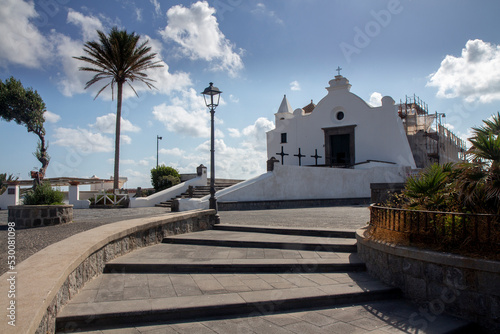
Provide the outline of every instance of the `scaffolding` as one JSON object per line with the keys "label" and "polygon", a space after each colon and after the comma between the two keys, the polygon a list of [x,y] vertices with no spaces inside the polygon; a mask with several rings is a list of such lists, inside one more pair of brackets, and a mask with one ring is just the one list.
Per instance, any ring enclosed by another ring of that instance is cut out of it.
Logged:
{"label": "scaffolding", "polygon": [[465,160],[466,146],[464,141],[444,126],[441,123],[441,117],[445,114],[439,113],[429,114],[427,104],[414,94],[413,96],[406,96],[404,101],[400,100],[398,107],[398,114],[402,120],[404,127],[417,168],[424,168],[435,163],[443,164],[450,162],[457,162]]}

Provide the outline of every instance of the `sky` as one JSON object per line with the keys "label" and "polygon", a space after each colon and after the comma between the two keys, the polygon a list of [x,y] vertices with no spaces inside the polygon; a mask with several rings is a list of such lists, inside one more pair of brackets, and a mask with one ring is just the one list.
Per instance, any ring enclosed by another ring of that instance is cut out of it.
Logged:
{"label": "sky", "polygon": [[[38,92],[46,103],[45,124],[51,159],[46,177],[91,177],[110,178],[113,174],[116,103],[109,88],[94,99],[101,85],[84,88],[91,75],[77,69],[84,64],[72,57],[84,55],[83,44],[97,39],[97,29],[107,33],[114,26],[137,34],[150,45],[164,66],[147,72],[157,88],[152,90],[133,82],[138,97],[129,88],[125,91],[122,113],[120,175],[128,178],[125,188],[150,187],[150,170],[156,166],[157,136],[161,136],[158,153],[159,163],[176,168],[182,173],[194,173],[199,164],[210,166],[210,114],[200,94],[211,81],[222,91],[220,104],[215,111],[215,173],[217,178],[246,179],[266,172],[266,132],[274,128],[274,117],[285,94],[294,110],[319,101],[327,94],[328,81],[334,78],[338,67],[352,85],[351,91],[374,106],[380,105],[380,97],[388,95],[398,102],[406,96],[415,94],[429,105],[429,111],[445,113],[443,120],[454,133],[465,139],[470,135],[470,129],[500,110],[500,24],[498,18],[500,2],[492,0],[478,2],[470,0],[360,0],[354,1],[332,0],[217,0],[213,1],[97,0],[0,0],[0,79],[5,80],[12,76]],[[41,167],[34,155],[38,138],[16,123],[0,120],[0,171],[28,180],[30,171]]]}

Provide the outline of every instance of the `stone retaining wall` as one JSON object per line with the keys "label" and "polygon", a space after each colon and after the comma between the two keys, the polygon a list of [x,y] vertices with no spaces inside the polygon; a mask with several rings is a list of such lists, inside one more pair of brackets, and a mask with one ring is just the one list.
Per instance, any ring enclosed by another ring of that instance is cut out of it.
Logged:
{"label": "stone retaining wall", "polygon": [[364,234],[367,228],[357,230],[356,234],[358,251],[359,256],[365,261],[368,272],[387,284],[400,288],[407,297],[422,305],[420,312],[413,314],[411,320],[417,328],[424,330],[429,322],[435,321],[436,317],[445,312],[478,323],[492,332],[498,332],[500,328],[500,262],[469,258],[453,254],[430,251],[412,247],[399,246],[365,239]]}
{"label": "stone retaining wall", "polygon": [[[8,325],[6,320],[0,322],[0,333],[23,333],[28,334],[37,333],[41,334],[54,333],[56,316],[60,309],[83,288],[84,284],[103,272],[105,264],[115,258],[139,248],[160,243],[165,236],[213,228],[215,221],[215,210],[204,210],[195,212],[171,213],[157,216],[126,220],[101,226],[75,235],[47,247],[17,265],[15,273],[6,273],[0,277],[0,291],[8,291],[11,283],[7,279],[13,277],[16,291],[15,300],[15,327]],[[9,305],[9,298],[0,298],[0,309],[6,310]]]}
{"label": "stone retaining wall", "polygon": [[73,205],[17,205],[8,207],[8,222],[16,222],[16,228],[30,228],[35,227],[57,225],[71,222],[73,219]]}

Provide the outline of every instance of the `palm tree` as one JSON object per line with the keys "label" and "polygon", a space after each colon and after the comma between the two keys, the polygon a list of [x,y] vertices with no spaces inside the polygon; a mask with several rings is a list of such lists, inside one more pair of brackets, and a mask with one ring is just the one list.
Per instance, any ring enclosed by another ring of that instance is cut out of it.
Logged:
{"label": "palm tree", "polygon": [[461,167],[461,172],[457,180],[457,187],[464,203],[483,209],[487,212],[500,214],[500,113],[496,113],[491,120],[483,120],[484,126],[473,128],[474,136],[468,139],[472,144],[471,148],[468,152],[471,157],[471,161],[463,163]]}
{"label": "palm tree", "polygon": [[147,78],[145,70],[157,67],[162,67],[161,61],[153,61],[157,53],[151,53],[151,47],[148,46],[148,40],[138,45],[140,36],[133,33],[129,34],[126,30],[119,31],[117,27],[113,27],[108,36],[101,31],[97,31],[99,41],[89,41],[84,44],[84,51],[88,56],[72,57],[88,63],[93,67],[79,67],[79,70],[92,72],[96,73],[93,78],[86,83],[85,89],[102,80],[109,80],[98,92],[95,98],[105,89],[110,85],[112,92],[112,98],[114,98],[114,86],[117,85],[117,110],[116,119],[115,142],[114,181],[114,189],[119,189],[119,164],[120,130],[123,84],[126,82],[132,89],[137,96],[137,93],[131,84],[134,81],[139,81],[145,83],[148,88],[155,88],[152,83],[154,80]]}

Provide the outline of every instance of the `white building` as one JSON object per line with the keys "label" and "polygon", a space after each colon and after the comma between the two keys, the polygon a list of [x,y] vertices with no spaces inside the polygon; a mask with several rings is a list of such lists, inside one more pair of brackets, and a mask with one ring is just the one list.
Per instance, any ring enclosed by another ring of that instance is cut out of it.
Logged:
{"label": "white building", "polygon": [[359,97],[350,92],[351,85],[345,77],[338,75],[329,82],[328,93],[317,105],[311,104],[301,109],[293,110],[285,96],[275,116],[276,128],[267,133],[267,148],[268,158],[276,157],[281,165],[310,166],[347,167],[357,169],[364,169],[376,166],[404,166],[415,168],[415,163],[405,131],[394,100],[388,96],[382,97],[382,105],[378,107],[372,107]]}
{"label": "white building", "polygon": [[[217,192],[216,196],[220,207],[224,202],[226,206],[235,204],[238,209],[250,208],[283,207],[330,205],[335,202],[339,203],[368,202],[371,196],[370,183],[403,183],[411,170],[416,168],[414,158],[395,102],[390,96],[383,97],[381,107],[372,107],[356,95],[350,92],[351,86],[346,78],[339,75],[329,82],[328,93],[316,106],[312,103],[304,108],[293,111],[285,95],[276,115],[275,128],[267,133],[267,151],[269,160],[278,160],[266,173]],[[181,199],[178,206],[181,211],[208,207],[208,197],[200,199]]]}

